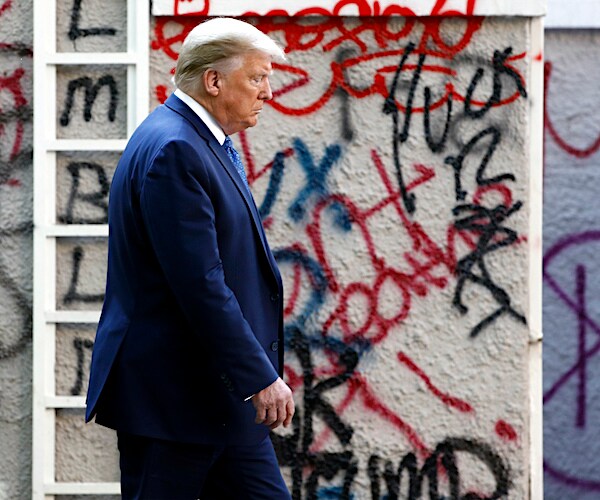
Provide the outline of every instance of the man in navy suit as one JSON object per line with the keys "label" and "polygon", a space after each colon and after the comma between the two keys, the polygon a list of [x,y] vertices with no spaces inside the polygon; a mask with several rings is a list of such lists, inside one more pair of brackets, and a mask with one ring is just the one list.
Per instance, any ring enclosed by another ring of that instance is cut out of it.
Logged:
{"label": "man in navy suit", "polygon": [[93,350],[86,417],[117,431],[120,456],[122,497],[126,499],[289,499],[289,493],[280,474],[268,430],[289,425],[295,410],[291,391],[281,378],[283,363],[283,294],[281,277],[268,244],[240,160],[228,136],[255,125],[265,102],[272,97],[269,80],[272,60],[284,60],[283,51],[273,40],[246,22],[221,17],[207,21],[192,30],[181,48],[174,79],[178,89],[139,126],[129,141],[116,170],[110,191],[108,273],[105,300]]}

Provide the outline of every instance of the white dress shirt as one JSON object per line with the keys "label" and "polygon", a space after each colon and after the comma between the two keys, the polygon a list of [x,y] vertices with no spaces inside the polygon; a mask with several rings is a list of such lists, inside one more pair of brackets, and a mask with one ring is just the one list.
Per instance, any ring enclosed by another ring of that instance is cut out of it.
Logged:
{"label": "white dress shirt", "polygon": [[226,136],[221,127],[212,115],[199,103],[190,96],[178,88],[174,91],[174,95],[177,97],[192,109],[209,129],[222,147],[225,140]]}

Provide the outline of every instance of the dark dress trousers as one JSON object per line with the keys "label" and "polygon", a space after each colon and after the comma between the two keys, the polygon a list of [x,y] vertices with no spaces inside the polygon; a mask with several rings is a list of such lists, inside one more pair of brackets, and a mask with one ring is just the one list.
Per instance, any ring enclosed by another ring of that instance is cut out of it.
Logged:
{"label": "dark dress trousers", "polygon": [[273,383],[283,368],[283,298],[281,277],[265,237],[256,206],[222,146],[195,113],[173,94],[164,104],[155,109],[133,134],[116,169],[110,192],[108,273],[106,293],[93,351],[85,418],[122,432],[181,443],[250,445],[262,442],[269,432],[267,426],[254,424],[255,412],[252,402],[243,400]]}

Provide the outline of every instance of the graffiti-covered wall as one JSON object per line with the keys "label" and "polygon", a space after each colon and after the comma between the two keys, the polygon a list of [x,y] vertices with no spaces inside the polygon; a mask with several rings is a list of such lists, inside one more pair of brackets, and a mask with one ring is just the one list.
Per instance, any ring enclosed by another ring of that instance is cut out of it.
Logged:
{"label": "graffiti-covered wall", "polygon": [[600,58],[600,32],[584,30],[552,31],[546,31],[546,54],[545,73],[546,81],[544,211],[544,443],[545,489],[548,499],[596,499],[600,494],[600,435],[597,424],[600,414],[600,364],[598,359],[600,324],[600,292],[596,272],[600,270],[597,252],[600,248],[600,122],[598,115],[600,89],[596,82],[600,74],[597,62]]}
{"label": "graffiti-covered wall", "polygon": [[[237,136],[251,184],[286,284],[286,376],[295,393],[298,409],[292,431],[274,438],[281,463],[295,498],[379,498],[384,495],[417,498],[429,495],[428,487],[450,497],[471,493],[526,498],[528,473],[527,290],[527,138],[529,37],[527,20],[385,19],[330,18],[288,19],[260,18],[258,27],[278,39],[288,52],[288,63],[277,66],[273,80],[274,98],[257,127]],[[180,42],[198,19],[155,18],[151,78],[155,105],[171,91],[169,79]]]}
{"label": "graffiti-covered wall", "polygon": [[[283,45],[289,60],[274,67],[273,96],[258,126],[235,136],[269,240],[285,280],[286,380],[293,389],[298,410],[291,429],[273,435],[281,466],[294,498],[528,498],[530,466],[528,258],[530,107],[542,98],[528,88],[532,65],[541,64],[541,53],[533,53],[528,17],[472,17],[474,7],[491,3],[468,1],[458,12],[468,17],[399,17],[411,12],[380,2],[335,2],[339,12],[313,11],[320,16],[247,18]],[[31,497],[31,378],[32,80],[32,1],[0,0],[0,495],[0,499]],[[56,139],[126,139],[128,76],[125,63],[108,65],[60,64],[56,66]],[[55,222],[59,225],[105,225],[109,186],[119,151],[56,151]],[[56,410],[55,479],[62,482],[118,482],[118,464],[114,433],[95,425],[84,425],[82,409]],[[127,1],[56,0],[56,51],[61,52],[126,52]],[[106,237],[56,237],[55,311],[100,310],[106,270]],[[56,324],[54,391],[57,396],[84,396],[95,327],[94,323]],[[170,80],[181,41],[202,18],[155,16],[150,25],[150,108],[159,105],[173,89]],[[445,14],[455,3],[431,0],[426,13]],[[358,5],[358,18],[344,9]]]}
{"label": "graffiti-covered wall", "polygon": [[0,498],[27,498],[30,490],[31,434],[31,326],[32,199],[32,0],[18,1],[0,0]]}

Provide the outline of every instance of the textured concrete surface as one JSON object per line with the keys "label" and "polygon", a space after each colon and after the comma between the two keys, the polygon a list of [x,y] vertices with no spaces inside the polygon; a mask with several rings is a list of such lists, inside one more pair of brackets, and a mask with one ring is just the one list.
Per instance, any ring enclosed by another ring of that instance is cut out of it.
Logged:
{"label": "textured concrete surface", "polygon": [[546,146],[544,208],[544,389],[545,393],[544,420],[545,490],[547,499],[597,499],[600,495],[600,437],[597,423],[600,417],[600,365],[597,354],[600,319],[600,285],[598,281],[600,240],[600,120],[598,116],[600,89],[596,83],[600,75],[600,33],[596,31],[546,31]]}
{"label": "textured concrete surface", "polygon": [[[376,20],[314,18],[280,23],[264,18],[259,24],[285,45],[290,60],[272,77],[276,97],[263,113],[259,126],[235,138],[284,277],[286,289],[287,379],[294,389],[298,410],[293,429],[274,437],[284,473],[296,498],[378,498],[400,489],[400,498],[425,498],[431,479],[437,477],[439,494],[449,496],[453,484],[458,492],[526,499],[528,486],[527,279],[528,108],[532,97],[526,91],[529,34],[527,20]],[[0,2],[0,37],[14,48],[0,51],[1,79],[14,74],[23,95],[0,86],[1,187],[0,324],[0,444],[0,498],[27,498],[30,494],[31,387],[30,312],[31,290],[31,56],[31,2]],[[68,138],[121,138],[125,132],[126,100],[125,73],[121,67],[60,67],[57,73],[57,136]],[[115,153],[61,153],[57,159],[57,221],[63,223],[103,223],[106,215],[107,185],[114,169]],[[97,426],[83,426],[81,412],[63,409],[57,413],[56,476],[59,480],[116,480],[118,476],[114,434]],[[103,51],[123,50],[125,0],[105,2],[58,0],[57,45],[60,50]],[[105,240],[66,237],[57,242],[57,309],[99,309],[104,286]],[[57,394],[84,394],[94,325],[58,326],[56,352]],[[151,102],[154,107],[171,91],[169,79],[182,35],[199,20],[154,18],[151,37]],[[400,487],[396,474],[401,463],[412,471],[412,491],[405,471]],[[391,91],[396,103],[384,104]],[[15,140],[22,124],[23,141]]]}
{"label": "textured concrete surface", "polygon": [[[235,138],[248,168],[250,181],[284,276],[287,293],[287,375],[299,404],[294,429],[275,439],[283,468],[295,497],[380,498],[399,486],[392,472],[412,461],[426,475],[436,476],[435,458],[443,454],[457,469],[439,475],[439,493],[448,495],[449,483],[458,482],[461,496],[472,490],[488,496],[505,488],[510,499],[527,497],[527,348],[526,305],[527,149],[527,112],[530,100],[522,86],[528,75],[525,55],[529,38],[526,20],[487,19],[483,22],[453,20],[407,21],[400,19],[367,23],[354,19],[318,19],[281,24],[264,19],[259,24],[284,44],[290,60],[273,75],[274,100],[262,115],[260,125]],[[168,77],[179,37],[197,21],[157,18],[151,56],[151,84],[157,102],[170,92]],[[416,48],[399,73],[395,95],[397,105],[383,110],[403,54],[411,44],[428,49],[420,64]],[[427,480],[421,484],[415,474],[412,492],[405,478],[400,487],[402,499],[427,496]],[[394,152],[394,108],[412,112],[398,112],[397,157]],[[509,58],[496,66],[496,95],[493,99],[494,59]],[[404,199],[399,193],[398,169],[408,192]],[[480,231],[469,231],[469,216],[481,223]],[[446,131],[448,92],[452,95],[451,117]],[[431,110],[424,111],[427,94]],[[492,98],[498,106],[484,106]]]}
{"label": "textured concrete surface", "polygon": [[15,2],[0,1],[0,499],[28,498],[30,490],[31,437],[31,296],[32,278],[31,274],[32,252],[31,239],[32,217],[32,34],[32,0]]}

